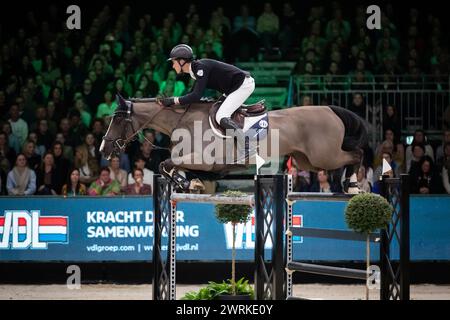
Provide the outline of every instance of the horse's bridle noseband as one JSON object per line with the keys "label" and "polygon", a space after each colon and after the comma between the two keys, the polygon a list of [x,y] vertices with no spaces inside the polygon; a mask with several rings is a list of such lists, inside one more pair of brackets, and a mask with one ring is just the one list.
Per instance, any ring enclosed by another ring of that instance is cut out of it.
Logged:
{"label": "horse's bridle noseband", "polygon": [[127,106],[127,110],[116,110],[113,114],[113,120],[116,116],[120,117],[124,117],[125,119],[126,125],[130,125],[133,133],[133,135],[129,137],[123,136],[126,134],[126,130],[123,130],[121,137],[116,139],[111,139],[106,137],[106,136],[107,135],[103,136],[103,140],[111,142],[113,142],[114,147],[118,147],[119,151],[123,151],[125,148],[128,142],[133,141],[136,135],[139,131],[135,131],[134,125],[131,117],[133,109],[133,103],[130,101],[125,101],[125,102]]}
{"label": "horse's bridle noseband", "polygon": [[[164,109],[163,105],[155,114],[154,114],[150,120],[145,123],[136,131],[132,121],[133,105],[134,102],[155,102],[158,100],[155,98],[144,98],[142,99],[136,98],[128,100],[124,100],[127,106],[127,110],[116,110],[113,114],[113,120],[115,116],[124,117],[127,125],[131,127],[133,134],[129,137],[125,137],[126,131],[126,126],[123,131],[120,138],[114,139],[107,138],[105,134],[102,139],[106,141],[112,142],[115,148],[118,148],[119,152],[123,152],[127,144],[132,141],[136,139],[137,134],[149,123],[151,122],[160,111]],[[151,144],[154,149],[169,150],[169,148],[163,148],[155,145],[144,136],[144,139]]]}

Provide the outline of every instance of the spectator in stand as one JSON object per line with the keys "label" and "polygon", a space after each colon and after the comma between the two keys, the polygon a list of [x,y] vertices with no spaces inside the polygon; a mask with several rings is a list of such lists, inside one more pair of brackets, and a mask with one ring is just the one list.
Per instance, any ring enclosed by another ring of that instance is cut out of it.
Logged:
{"label": "spectator in stand", "polygon": [[1,131],[0,132],[0,169],[1,169],[6,173],[10,171],[15,162],[16,156],[16,152],[9,145],[8,138],[7,134]]}
{"label": "spectator in stand", "polygon": [[110,169],[110,175],[111,179],[116,180],[120,183],[121,189],[121,190],[125,190],[128,184],[127,179],[127,172],[124,170],[120,168],[120,158],[116,155],[115,155],[111,157],[109,169]]}
{"label": "spectator in stand", "polygon": [[[6,95],[4,90],[0,90],[0,122],[6,121],[9,109],[6,102]],[[1,64],[1,57],[0,59],[0,84],[2,83],[1,78],[1,72],[4,70],[1,70],[2,65]]]}
{"label": "spectator in stand", "polygon": [[9,143],[9,147],[13,149],[16,153],[16,154],[21,151],[21,147],[20,146],[18,137],[13,134],[12,131],[11,125],[9,122],[5,122],[1,127],[1,131],[2,131],[7,135]]}
{"label": "spectator in stand", "polygon": [[61,71],[59,67],[55,65],[53,59],[51,55],[46,55],[44,64],[41,72],[40,72],[43,77],[44,82],[49,85],[54,84],[56,79],[61,77]]}
{"label": "spectator in stand", "polygon": [[93,86],[92,81],[88,78],[86,78],[83,83],[82,95],[85,102],[87,106],[87,110],[91,113],[93,113],[95,109],[95,105],[96,106],[100,103],[98,93],[93,91]]}
{"label": "spectator in stand", "polygon": [[407,172],[412,175],[416,173],[420,168],[419,167],[419,163],[421,159],[425,156],[425,148],[423,144],[418,143],[413,145],[412,151],[412,155],[411,159],[409,163],[407,163]]}
{"label": "spectator in stand", "polygon": [[286,168],[285,173],[293,176],[293,188],[295,192],[308,192],[310,188],[311,177],[311,173],[308,171],[300,170],[297,163],[294,158],[290,157],[289,158],[286,164]]}
{"label": "spectator in stand", "polygon": [[[365,167],[361,165],[359,168],[357,176],[357,183],[358,187],[361,192],[370,193],[372,189],[371,184],[368,180],[366,176],[366,169]],[[345,180],[345,175],[344,178]]]}
{"label": "spectator in stand", "polygon": [[36,132],[30,132],[28,136],[27,142],[28,141],[32,141],[35,145],[35,153],[38,155],[42,157],[45,154],[46,150],[45,146],[41,144],[38,144],[38,137]]}
{"label": "spectator in stand", "polygon": [[36,153],[36,143],[30,140],[27,140],[24,144],[23,146],[22,153],[26,157],[28,166],[35,172],[38,168],[41,162],[41,156]]}
{"label": "spectator in stand", "polygon": [[56,134],[55,142],[58,142],[62,144],[63,146],[63,155],[66,159],[73,160],[73,149],[71,146],[65,145],[65,139],[63,134],[59,132],[59,133]]}
{"label": "spectator in stand", "polygon": [[[398,168],[398,166],[395,161],[393,161],[392,157],[392,153],[388,152],[389,151],[386,151],[382,152],[382,158],[386,160],[392,169],[392,176],[395,177],[399,177]],[[382,162],[375,168],[373,176],[373,184],[375,185],[376,182],[380,180],[380,178],[383,174],[383,164]]]}
{"label": "spectator in stand", "polygon": [[[374,180],[373,182],[372,193],[379,194],[381,194],[381,181],[380,177],[382,176],[378,176],[378,179]],[[386,174],[389,178],[393,178],[395,177],[394,172],[392,169],[384,173],[385,176]]]}
{"label": "spectator in stand", "polygon": [[7,182],[7,172],[9,172],[10,171],[5,171],[1,166],[0,169],[0,196],[7,195],[7,186],[6,188]]}
{"label": "spectator in stand", "polygon": [[280,20],[280,34],[279,32],[280,47],[281,53],[282,51],[283,58],[288,60],[293,46],[296,45],[295,38],[296,34],[300,28],[299,27],[299,21],[296,13],[290,2],[284,2],[283,7],[283,11],[282,16]]}
{"label": "spectator in stand", "polygon": [[111,90],[106,90],[104,96],[104,102],[99,105],[98,106],[96,116],[98,118],[103,118],[106,116],[111,116],[117,108],[117,106],[118,106],[116,101],[113,97],[112,92]]}
{"label": "spectator in stand", "polygon": [[444,147],[444,156],[442,162],[442,173],[441,171],[443,185],[447,193],[450,194],[450,142],[447,142]]}
{"label": "spectator in stand", "polygon": [[[390,129],[386,129],[384,133],[384,140],[383,142],[387,141],[391,143],[389,143],[389,150],[386,151],[392,152],[393,158],[393,160],[397,163],[399,171],[399,173],[405,172],[405,150],[403,144],[399,141],[398,141],[394,135],[394,132]],[[382,143],[377,147],[376,154],[380,155],[382,151],[381,149],[387,145]],[[390,149],[391,145],[393,149]],[[377,165],[380,164],[378,161]]]}
{"label": "spectator in stand", "polygon": [[7,121],[11,124],[12,133],[17,137],[19,145],[22,146],[27,138],[28,134],[28,125],[21,117],[20,119],[19,106],[16,104],[12,104],[9,111],[10,115],[10,119]]}
{"label": "spectator in stand", "polygon": [[72,75],[69,73],[68,73],[64,75],[64,88],[63,92],[64,102],[66,105],[70,105],[72,102],[74,98],[75,93],[75,89],[76,87],[72,79]]}
{"label": "spectator in stand", "polygon": [[110,179],[110,169],[107,167],[102,167],[100,171],[100,175],[98,179],[91,184],[88,190],[88,194],[91,196],[112,196],[119,195],[121,192],[120,183],[116,180]]}
{"label": "spectator in stand", "polygon": [[78,111],[80,115],[82,125],[86,128],[89,128],[91,124],[92,118],[90,112],[86,111],[86,106],[81,96],[77,98],[76,97],[74,104],[74,109]]}
{"label": "spectator in stand", "polygon": [[443,123],[442,124],[442,129],[445,130],[450,130],[450,105],[448,105],[444,111],[442,118]]}
{"label": "spectator in stand", "polygon": [[146,74],[144,74],[144,73],[140,75],[138,81],[136,81],[135,86],[136,89],[135,92],[139,90],[140,91],[142,92],[142,95],[147,97],[151,95],[150,92],[150,81]]}
{"label": "spectator in stand", "polygon": [[69,176],[66,184],[62,187],[62,191],[61,193],[64,197],[71,196],[80,196],[87,195],[87,190],[86,186],[82,183],[80,181],[80,173],[78,169],[72,169]]}
{"label": "spectator in stand", "polygon": [[91,133],[94,135],[95,141],[96,149],[99,149],[100,146],[104,135],[105,135],[105,127],[104,120],[99,118],[95,118],[92,123],[91,129]]}
{"label": "spectator in stand", "polygon": [[80,172],[80,181],[88,185],[94,181],[98,178],[99,171],[99,167],[97,161],[93,158],[89,158],[88,153],[87,147],[83,145],[77,147],[75,151],[74,165]]}
{"label": "spectator in stand", "polygon": [[55,166],[53,154],[51,152],[47,152],[44,156],[42,162],[40,166],[36,172],[37,180],[37,188],[36,195],[56,195],[61,192],[60,188],[62,184],[64,177],[59,175],[57,171]]}
{"label": "spectator in stand", "polygon": [[143,180],[144,175],[143,170],[138,168],[134,168],[132,173],[133,177],[133,178],[135,182],[127,186],[126,190],[126,194],[129,195],[151,195],[152,193],[152,189],[150,185],[144,183],[144,178]]}
{"label": "spectator in stand", "polygon": [[81,115],[79,111],[76,109],[72,109],[69,113],[68,115],[70,123],[70,128],[69,133],[70,139],[75,146],[79,145],[83,143],[83,137],[84,137],[88,134],[88,130],[86,126],[82,123],[81,119]]}
{"label": "spectator in stand", "polygon": [[387,129],[389,129],[393,131],[393,132],[397,143],[400,139],[401,133],[401,123],[399,117],[398,117],[396,108],[392,105],[388,105],[385,110],[385,112],[383,116],[383,130],[385,133]]}
{"label": "spectator in stand", "polygon": [[62,187],[62,183],[64,183],[64,179],[68,176],[69,169],[71,166],[71,161],[64,156],[63,153],[63,145],[61,142],[55,141],[52,146],[51,150],[54,156],[55,170],[60,178],[62,179],[59,180],[60,184],[61,185],[56,186],[56,189],[59,193]]}
{"label": "spectator in stand", "polygon": [[409,164],[411,160],[412,156],[412,151],[413,145],[418,144],[423,144],[425,148],[425,155],[427,155],[434,159],[434,152],[432,147],[427,141],[424,130],[419,129],[417,130],[416,130],[414,134],[414,138],[411,144],[406,149],[405,155],[406,163]]}
{"label": "spectator in stand", "polygon": [[324,170],[320,170],[317,174],[317,179],[312,185],[310,189],[310,192],[339,192],[339,187],[333,183],[329,181],[328,171]]}
{"label": "spectator in stand", "polygon": [[398,54],[400,49],[399,42],[396,38],[392,37],[391,36],[391,31],[387,28],[383,30],[383,37],[379,39],[376,45],[376,54],[378,63],[381,63],[384,59],[388,57],[392,57],[397,60]]}
{"label": "spectator in stand", "polygon": [[125,98],[127,98],[131,96],[132,91],[131,87],[127,81],[126,83],[123,79],[119,78],[114,81],[112,88],[111,87],[111,86],[108,87],[113,93],[115,97],[118,94]]}
{"label": "spectator in stand", "polygon": [[29,131],[36,131],[38,128],[40,119],[41,120],[47,120],[48,129],[50,133],[50,134],[55,135],[57,131],[56,123],[52,120],[49,119],[47,109],[43,106],[39,106],[36,108],[35,115],[36,121],[32,123],[29,127]]}
{"label": "spectator in stand", "polygon": [[55,138],[56,137],[49,132],[48,121],[44,119],[41,120],[39,120],[38,127],[36,132],[37,136],[37,145],[42,145],[46,148],[44,149],[46,150],[50,149],[53,142]]}
{"label": "spectator in stand", "polygon": [[279,19],[277,15],[273,11],[271,3],[265,1],[264,6],[263,13],[258,17],[257,22],[256,30],[259,34],[266,53],[270,53],[277,36],[279,29]]}
{"label": "spectator in stand", "polygon": [[30,169],[27,165],[27,159],[24,154],[19,154],[16,159],[15,165],[13,169],[8,173],[7,182],[7,187],[8,195],[19,196],[29,196],[34,194],[36,190],[36,176],[34,171]]}
{"label": "spectator in stand", "polygon": [[[366,62],[362,59],[358,59],[356,62],[355,69],[349,73],[349,76],[353,78],[352,81],[357,82],[364,82],[366,81],[370,83],[374,81],[374,79],[373,75],[366,67]],[[367,89],[371,88],[370,87],[369,85],[366,89]]]}
{"label": "spectator in stand", "polygon": [[174,87],[172,96],[181,96],[185,90],[186,89],[185,84],[181,81],[177,81],[177,75],[175,71],[171,69],[168,74],[167,79],[161,83],[160,90],[160,94],[163,94],[165,90],[168,83],[173,83]]}
{"label": "spectator in stand", "polygon": [[334,18],[327,23],[326,30],[326,35],[328,40],[330,41],[335,39],[339,37],[341,37],[346,41],[349,37],[351,33],[351,27],[349,22],[348,21],[343,19],[342,10],[338,7],[334,12]]}
{"label": "spectator in stand", "polygon": [[343,80],[339,76],[343,75],[342,74],[339,68],[339,66],[337,62],[333,61],[331,61],[329,65],[329,67],[325,77],[324,78],[324,82],[327,90],[338,90],[343,88],[342,83],[343,85]]}
{"label": "spectator in stand", "polygon": [[[151,186],[151,187],[153,191],[153,177],[154,173],[150,170],[145,167],[146,163],[145,159],[141,156],[137,156],[134,161],[134,169],[140,169],[143,173],[143,183],[148,185]],[[136,182],[134,178],[132,173],[128,173],[128,185],[130,185]]]}
{"label": "spectator in stand", "polygon": [[71,75],[75,88],[83,83],[83,79],[85,79],[86,75],[84,66],[82,64],[81,57],[78,55],[74,55],[72,59],[72,63],[70,67],[69,68],[69,74]]}
{"label": "spectator in stand", "polygon": [[436,163],[438,167],[441,167],[445,161],[445,155],[444,151],[445,147],[449,142],[450,144],[450,129],[448,129],[444,131],[443,135],[442,144],[437,147],[436,152]]}
{"label": "spectator in stand", "polygon": [[68,105],[65,104],[63,99],[61,95],[61,89],[57,87],[55,87],[50,90],[49,97],[49,101],[52,101],[54,105],[55,109],[54,110],[54,119],[57,121],[67,116],[68,110]]}
{"label": "spectator in stand", "polygon": [[418,170],[411,176],[411,193],[416,194],[437,194],[442,193],[441,179],[435,168],[432,158],[428,156],[425,156],[420,159],[418,166]]}
{"label": "spectator in stand", "polygon": [[248,5],[243,4],[240,8],[240,14],[236,16],[233,21],[233,29],[231,37],[231,47],[233,51],[230,59],[236,58],[240,60],[246,61],[257,56],[258,46],[259,41],[258,36],[255,29],[256,24],[255,17],[250,14]]}
{"label": "spectator in stand", "polygon": [[59,125],[59,132],[64,138],[64,142],[65,144],[74,148],[77,146],[76,141],[74,141],[70,131],[71,131],[71,124],[68,118],[64,118],[60,120]]}
{"label": "spectator in stand", "polygon": [[367,108],[364,99],[363,95],[360,93],[356,93],[354,94],[353,95],[352,104],[348,109],[353,112],[355,113],[363,119],[366,119],[366,110]]}

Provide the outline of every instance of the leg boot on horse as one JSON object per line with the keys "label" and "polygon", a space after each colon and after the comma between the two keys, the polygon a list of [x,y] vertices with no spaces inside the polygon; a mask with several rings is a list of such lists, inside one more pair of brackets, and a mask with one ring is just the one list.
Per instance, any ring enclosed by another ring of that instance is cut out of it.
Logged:
{"label": "leg boot on horse", "polygon": [[159,170],[162,175],[163,175],[176,185],[176,189],[186,192],[189,192],[190,182],[190,181],[181,175],[173,164],[170,163],[172,162],[169,158],[168,160],[161,162],[159,166]]}

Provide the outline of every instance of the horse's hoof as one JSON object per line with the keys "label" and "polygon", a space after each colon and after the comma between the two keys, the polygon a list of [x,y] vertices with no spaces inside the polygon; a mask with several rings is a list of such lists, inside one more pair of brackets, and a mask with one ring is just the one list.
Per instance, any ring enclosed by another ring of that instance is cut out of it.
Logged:
{"label": "horse's hoof", "polygon": [[200,193],[206,189],[204,184],[202,183],[200,179],[196,178],[190,181],[189,189],[191,193]]}

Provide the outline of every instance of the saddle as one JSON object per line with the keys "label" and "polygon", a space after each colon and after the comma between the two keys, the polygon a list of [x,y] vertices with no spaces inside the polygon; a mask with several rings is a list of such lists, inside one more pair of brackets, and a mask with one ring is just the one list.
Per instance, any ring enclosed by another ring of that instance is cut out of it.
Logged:
{"label": "saddle", "polygon": [[[231,118],[238,124],[242,130],[244,126],[245,118],[254,117],[260,116],[264,114],[267,110],[265,106],[265,100],[262,100],[256,103],[248,105],[244,104],[240,107],[232,114]],[[215,103],[214,103],[209,112],[210,122],[214,127],[217,130],[223,134],[225,134],[225,130],[217,123],[216,118],[216,114],[221,105],[223,101],[219,100]]]}

